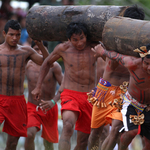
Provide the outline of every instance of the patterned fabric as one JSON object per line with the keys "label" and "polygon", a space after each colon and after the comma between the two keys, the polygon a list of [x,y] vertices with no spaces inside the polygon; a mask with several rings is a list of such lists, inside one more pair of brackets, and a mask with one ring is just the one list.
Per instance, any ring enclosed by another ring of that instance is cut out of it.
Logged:
{"label": "patterned fabric", "polygon": [[127,91],[123,97],[124,101],[127,102],[128,102],[140,111],[143,111],[146,106],[147,108],[147,105],[143,104],[140,103],[131,96],[128,91]]}

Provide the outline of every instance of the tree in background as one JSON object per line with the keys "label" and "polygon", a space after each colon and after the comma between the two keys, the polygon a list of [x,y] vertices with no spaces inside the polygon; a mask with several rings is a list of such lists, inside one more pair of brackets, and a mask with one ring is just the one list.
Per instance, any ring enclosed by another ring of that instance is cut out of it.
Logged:
{"label": "tree in background", "polygon": [[110,0],[78,0],[76,3],[76,4],[81,5],[92,5],[90,4],[95,5],[110,5],[125,6],[130,6],[136,4],[140,7],[142,7],[144,9],[145,13],[145,20],[150,20],[150,1],[146,0],[112,0],[114,1]]}

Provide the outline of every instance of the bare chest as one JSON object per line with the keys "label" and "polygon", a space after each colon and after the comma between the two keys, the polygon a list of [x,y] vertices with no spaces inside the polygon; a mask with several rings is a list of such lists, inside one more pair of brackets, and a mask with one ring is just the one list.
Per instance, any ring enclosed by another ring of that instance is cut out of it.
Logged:
{"label": "bare chest", "polygon": [[27,55],[24,53],[13,54],[9,54],[5,53],[7,54],[1,54],[0,52],[0,67],[2,68],[6,68],[6,67],[11,69],[11,68],[15,69],[16,68],[21,68],[25,67],[26,63]]}
{"label": "bare chest", "polygon": [[73,69],[75,71],[85,70],[90,68],[94,66],[96,61],[96,57],[95,59],[93,52],[89,51],[84,51],[86,52],[67,52],[63,54],[65,55],[63,55],[65,67],[66,67],[72,70]]}
{"label": "bare chest", "polygon": [[[39,67],[35,66],[37,67],[32,66],[27,69],[26,70],[26,74],[29,84],[34,84],[32,85],[36,84],[40,73],[40,65]],[[44,79],[43,83],[44,85],[48,85],[54,81],[55,80],[53,74],[51,70],[49,70],[49,71],[45,78]]]}

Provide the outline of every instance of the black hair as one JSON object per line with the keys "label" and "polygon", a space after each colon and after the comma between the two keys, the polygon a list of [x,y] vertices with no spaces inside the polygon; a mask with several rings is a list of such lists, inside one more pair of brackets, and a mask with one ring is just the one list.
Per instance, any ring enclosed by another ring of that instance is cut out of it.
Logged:
{"label": "black hair", "polygon": [[144,20],[145,16],[145,14],[143,8],[138,7],[137,5],[133,5],[133,6],[128,7],[125,11],[123,16],[126,17],[128,17],[134,19]]}
{"label": "black hair", "polygon": [[66,35],[68,39],[71,39],[71,36],[74,34],[80,34],[78,35],[82,34],[82,31],[86,37],[87,35],[87,40],[88,38],[88,33],[89,35],[88,30],[86,24],[82,23],[78,22],[80,23],[72,22],[67,26],[67,28]]}
{"label": "black hair", "polygon": [[[146,45],[147,52],[150,51],[150,43]],[[150,58],[150,54],[149,54],[145,56],[147,57],[145,58]]]}
{"label": "black hair", "polygon": [[5,25],[4,30],[6,34],[7,34],[7,33],[9,29],[10,28],[14,30],[21,30],[21,26],[17,20],[8,20],[6,24]]}
{"label": "black hair", "polygon": [[[48,42],[47,41],[43,41],[43,45],[47,48],[48,48]],[[32,48],[36,45],[34,41],[32,39],[31,46]]]}

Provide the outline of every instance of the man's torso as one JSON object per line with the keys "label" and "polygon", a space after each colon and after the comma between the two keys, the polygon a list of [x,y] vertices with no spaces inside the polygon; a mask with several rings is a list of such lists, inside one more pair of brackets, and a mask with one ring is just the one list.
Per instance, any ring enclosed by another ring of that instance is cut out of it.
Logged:
{"label": "man's torso", "polygon": [[131,96],[136,99],[136,100],[142,104],[150,104],[150,76],[147,72],[143,70],[140,64],[139,64],[136,70],[131,70],[130,73],[131,74],[130,78],[130,82],[128,90]]}
{"label": "man's torso", "polygon": [[65,71],[63,85],[65,89],[68,89],[76,91],[84,92],[88,92],[95,87],[95,80],[96,74],[95,67],[96,57],[95,59],[94,54],[91,50],[91,46],[90,45],[85,48],[84,50],[80,51],[76,50],[70,43],[69,45],[65,51],[61,52],[61,55],[63,59],[65,67]]}
{"label": "man's torso", "polygon": [[0,47],[0,94],[5,95],[9,95],[7,96],[14,95],[23,95],[24,88],[23,87],[24,80],[25,74],[25,68],[27,61],[28,58],[30,54],[29,52],[19,46],[17,47],[19,48],[11,51],[8,51],[8,50],[2,47]]}
{"label": "man's torso", "polygon": [[[40,66],[31,61],[29,61],[26,68],[26,74],[28,82],[28,89],[29,93],[28,97],[28,101],[36,105],[40,104],[38,103],[40,102],[35,101],[32,96],[31,93],[34,88],[35,88],[38,78],[40,70]],[[41,95],[41,99],[45,100],[49,100],[53,98],[55,94],[56,86],[57,81],[56,80],[53,73],[53,68],[55,67],[51,67],[49,71],[45,78],[43,84],[42,82]]]}

